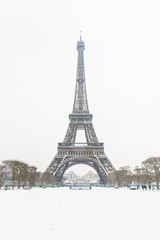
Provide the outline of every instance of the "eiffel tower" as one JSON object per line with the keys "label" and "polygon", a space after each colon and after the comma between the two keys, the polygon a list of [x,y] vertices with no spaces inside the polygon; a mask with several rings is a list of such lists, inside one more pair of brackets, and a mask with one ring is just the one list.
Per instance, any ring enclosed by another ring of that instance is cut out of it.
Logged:
{"label": "eiffel tower", "polygon": [[[61,182],[63,175],[67,169],[74,165],[79,164],[85,164],[95,169],[98,174],[100,178],[101,183],[105,184],[109,181],[109,177],[115,170],[112,164],[107,157],[104,152],[104,148],[103,144],[98,141],[92,122],[92,114],[89,113],[88,103],[87,98],[85,76],[84,61],[84,57],[83,53],[85,49],[84,41],[82,41],[82,37],[80,35],[80,39],[77,43],[78,58],[76,82],[75,95],[72,114],[69,115],[70,122],[63,142],[58,144],[58,151],[56,155],[50,164],[46,171],[47,172],[51,173],[52,178],[54,183],[58,183]],[[76,135],[78,130],[83,130],[85,133],[86,143],[76,143]]]}

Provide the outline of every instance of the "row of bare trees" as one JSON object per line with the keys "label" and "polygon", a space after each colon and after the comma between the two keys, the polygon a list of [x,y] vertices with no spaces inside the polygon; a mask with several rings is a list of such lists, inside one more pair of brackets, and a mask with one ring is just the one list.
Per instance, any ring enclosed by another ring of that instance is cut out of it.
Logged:
{"label": "row of bare trees", "polygon": [[[137,183],[137,185],[145,184],[149,184],[148,185],[152,182],[156,182],[157,188],[158,190],[159,188],[160,170],[160,157],[154,157],[146,160],[142,162],[140,167],[135,167],[135,168],[132,172],[130,167],[128,166],[121,167],[117,170],[115,172],[111,178],[111,182],[110,183],[114,184],[118,184],[119,187],[130,185],[133,181]],[[10,175],[10,177],[12,181],[12,188],[14,188],[16,181],[16,183],[18,187],[19,188],[23,182],[24,186],[27,182],[29,186],[30,186],[36,183],[39,184],[44,184],[48,185],[52,183],[52,178],[50,173],[46,172],[42,174],[37,175],[37,168],[33,166],[29,166],[29,165],[23,162],[16,160],[5,160],[7,161],[3,161],[3,165],[0,165],[0,186],[2,183],[3,175],[4,173]]]}
{"label": "row of bare trees", "polygon": [[5,185],[5,182],[11,182],[12,180],[12,190],[16,184],[19,189],[21,185],[25,186],[28,185],[28,187],[35,185],[39,185],[38,186],[42,184],[48,185],[52,183],[52,178],[50,173],[48,172],[40,173],[42,172],[37,172],[37,168],[34,166],[29,166],[28,164],[18,160],[4,160],[6,161],[2,161],[3,165],[0,165],[0,185]]}
{"label": "row of bare trees", "polygon": [[130,166],[129,168],[129,166],[120,167],[119,170],[116,171],[113,178],[113,182],[118,184],[120,187],[123,186],[131,184],[134,180],[138,185],[144,184],[148,184],[148,186],[151,182],[155,181],[157,186],[157,189],[159,189],[160,171],[160,157],[154,157],[146,160],[141,163],[141,167],[136,166],[132,173]]}
{"label": "row of bare trees", "polygon": [[145,169],[143,170],[145,174],[145,176],[148,178],[146,179],[150,178],[155,180],[157,185],[157,189],[159,189],[159,185],[160,169],[160,159],[159,157],[157,158],[150,158],[145,161],[142,162],[142,169]]}
{"label": "row of bare trees", "polygon": [[12,180],[12,188],[14,188],[15,184],[15,180],[17,183],[18,188],[20,188],[21,183],[26,184],[27,182],[29,186],[30,186],[35,183],[36,176],[36,172],[37,168],[34,166],[30,166],[26,163],[16,160],[6,160],[2,162],[5,165],[0,165],[0,179],[1,183],[0,184],[2,184],[2,178],[3,174],[10,175],[10,177]]}

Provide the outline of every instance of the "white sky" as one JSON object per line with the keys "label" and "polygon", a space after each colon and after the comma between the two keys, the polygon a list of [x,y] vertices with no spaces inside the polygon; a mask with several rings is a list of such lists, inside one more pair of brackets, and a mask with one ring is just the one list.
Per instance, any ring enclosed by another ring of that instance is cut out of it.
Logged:
{"label": "white sky", "polygon": [[147,158],[153,156],[160,156],[160,29],[160,1],[137,0],[132,1],[124,0],[103,0],[83,0],[79,1],[73,0],[47,0],[43,1],[39,0],[17,1],[0,1],[0,132],[0,161],[8,159],[18,159],[38,167],[38,170],[44,171],[52,160],[57,151],[57,143],[63,141],[69,122],[68,116],[72,111],[75,87],[77,58],[76,44],[79,37],[79,31],[82,30],[82,37],[85,42],[85,61],[87,92],[90,111],[93,115],[93,122],[99,141],[104,142],[105,152],[115,167],[129,165],[133,168]]}

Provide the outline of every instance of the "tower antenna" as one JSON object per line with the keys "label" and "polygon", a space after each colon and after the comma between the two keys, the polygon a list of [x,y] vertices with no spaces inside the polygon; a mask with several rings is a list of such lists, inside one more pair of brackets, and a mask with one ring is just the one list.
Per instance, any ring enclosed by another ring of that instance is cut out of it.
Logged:
{"label": "tower antenna", "polygon": [[80,31],[80,41],[82,41],[82,37],[81,34],[82,36],[82,31]]}

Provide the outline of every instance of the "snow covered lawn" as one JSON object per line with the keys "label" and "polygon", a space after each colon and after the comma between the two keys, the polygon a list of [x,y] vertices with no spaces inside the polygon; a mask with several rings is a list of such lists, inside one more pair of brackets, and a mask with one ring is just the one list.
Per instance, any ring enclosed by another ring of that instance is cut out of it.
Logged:
{"label": "snow covered lawn", "polygon": [[7,240],[45,239],[46,240],[54,239],[58,240],[67,239],[71,240],[88,239],[92,240],[97,239],[116,240],[120,239],[125,240],[138,240],[142,239],[147,240],[160,240],[160,192],[146,191],[123,189],[101,188],[94,188],[91,190],[70,190],[67,188],[41,189],[26,190],[18,190],[0,191],[0,204],[1,208],[0,213],[0,239]]}

